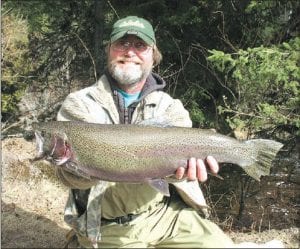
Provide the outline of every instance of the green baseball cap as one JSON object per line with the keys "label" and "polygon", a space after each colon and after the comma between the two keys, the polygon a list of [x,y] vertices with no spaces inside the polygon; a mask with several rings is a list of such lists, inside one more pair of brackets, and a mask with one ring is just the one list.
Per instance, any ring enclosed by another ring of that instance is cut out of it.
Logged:
{"label": "green baseball cap", "polygon": [[127,17],[119,20],[113,25],[113,29],[111,34],[110,37],[110,41],[113,42],[117,40],[126,35],[134,35],[140,38],[144,41],[149,45],[155,44],[156,42],[154,31],[152,25],[146,20],[142,18],[140,18],[136,16],[129,16]]}

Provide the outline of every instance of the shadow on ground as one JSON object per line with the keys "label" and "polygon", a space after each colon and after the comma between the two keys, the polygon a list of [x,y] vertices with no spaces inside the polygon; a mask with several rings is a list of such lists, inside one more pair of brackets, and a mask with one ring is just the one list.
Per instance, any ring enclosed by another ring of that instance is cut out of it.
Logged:
{"label": "shadow on ground", "polygon": [[9,203],[2,202],[1,225],[2,229],[1,234],[1,247],[4,248],[63,248],[65,241],[65,234],[67,233],[67,229],[62,228],[57,224],[49,219],[43,216],[32,213],[24,210],[18,207],[13,203],[7,204]]}

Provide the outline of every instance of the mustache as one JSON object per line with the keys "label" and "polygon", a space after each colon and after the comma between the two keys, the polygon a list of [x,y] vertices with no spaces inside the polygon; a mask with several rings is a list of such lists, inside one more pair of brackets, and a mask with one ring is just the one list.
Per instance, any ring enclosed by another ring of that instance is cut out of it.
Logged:
{"label": "mustache", "polygon": [[110,61],[111,64],[115,64],[120,63],[124,64],[125,63],[132,63],[137,64],[139,65],[143,63],[139,60],[130,59],[122,58],[118,58],[120,59],[115,59]]}

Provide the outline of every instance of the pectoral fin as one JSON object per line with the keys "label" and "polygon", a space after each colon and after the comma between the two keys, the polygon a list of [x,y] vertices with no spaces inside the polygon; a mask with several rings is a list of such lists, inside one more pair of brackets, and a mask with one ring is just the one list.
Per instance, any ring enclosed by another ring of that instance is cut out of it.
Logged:
{"label": "pectoral fin", "polygon": [[167,181],[163,179],[150,179],[152,180],[148,180],[149,185],[166,196],[170,196],[169,187],[169,185]]}
{"label": "pectoral fin", "polygon": [[69,161],[67,161],[67,162],[59,166],[63,168],[67,171],[71,173],[84,178],[90,180],[94,179],[96,178],[92,178],[91,175],[87,174],[86,172],[81,169],[80,165],[75,162]]}
{"label": "pectoral fin", "polygon": [[190,206],[196,210],[200,210],[205,214],[203,215],[208,216],[208,208],[209,208],[206,202],[198,181],[193,181],[183,180],[185,181],[181,181],[175,182],[173,181],[169,183],[173,184],[176,188],[181,197],[184,201],[186,204]]}

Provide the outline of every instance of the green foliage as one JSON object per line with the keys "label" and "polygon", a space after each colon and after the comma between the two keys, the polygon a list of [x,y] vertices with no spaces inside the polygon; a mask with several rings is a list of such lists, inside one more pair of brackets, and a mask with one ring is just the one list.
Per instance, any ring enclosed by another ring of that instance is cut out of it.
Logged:
{"label": "green foliage", "polygon": [[[233,59],[231,54],[227,54],[222,51],[219,51],[214,49],[209,51],[212,55],[209,56],[207,60],[215,62],[214,65],[218,71],[225,73],[229,73],[235,66],[236,61]],[[247,58],[242,56],[241,61],[244,61],[244,63],[248,62]]]}
{"label": "green foliage", "polygon": [[189,108],[191,119],[196,123],[202,126],[204,126],[206,120],[205,115],[201,109],[198,105],[197,102],[193,101],[192,102],[190,105],[190,108]]}
{"label": "green foliage", "polygon": [[[262,129],[275,124],[297,124],[297,112],[296,108],[299,104],[299,83],[295,61],[297,61],[297,23],[300,5],[300,1],[271,1],[253,0],[241,1],[205,0],[169,1],[153,0],[149,1],[135,0],[117,0],[103,1],[93,0],[71,1],[6,0],[3,4],[4,13],[11,15],[18,13],[20,18],[26,22],[28,37],[26,60],[23,64],[23,76],[22,84],[12,84],[16,89],[6,88],[7,99],[19,91],[19,95],[14,97],[9,104],[3,104],[3,108],[16,107],[16,103],[20,97],[25,85],[35,88],[46,88],[59,89],[67,95],[73,86],[82,87],[95,82],[95,70],[98,76],[103,72],[105,61],[105,44],[108,40],[112,25],[117,19],[130,15],[138,15],[150,20],[155,29],[158,45],[163,55],[163,62],[154,70],[163,76],[168,85],[166,90],[175,98],[180,98],[190,113],[195,126],[214,127],[227,133],[236,127],[249,127],[253,129]],[[17,108],[6,112],[5,119],[17,114]],[[24,65],[31,66],[30,70],[25,68]],[[13,59],[13,65],[19,64]]]}
{"label": "green foliage", "polygon": [[244,129],[254,131],[268,130],[272,131],[277,127],[291,126],[296,128],[299,136],[300,112],[300,87],[299,83],[300,77],[299,61],[300,57],[300,38],[295,38],[278,46],[249,48],[246,50],[240,50],[236,53],[230,54],[226,54],[220,51],[211,50],[208,59],[216,69],[225,74],[228,80],[228,85],[234,94],[232,97],[224,96],[222,104],[218,107],[220,114],[226,115],[227,121],[232,129]]}
{"label": "green foliage", "polygon": [[27,55],[28,49],[28,34],[27,25],[26,21],[20,18],[20,16],[14,15],[7,16],[2,16],[2,32],[3,42],[2,51],[4,55],[2,63],[1,102],[1,112],[4,119],[8,117],[13,113],[17,113],[18,109],[17,104],[21,97],[26,87],[26,83],[27,73],[32,69],[32,65],[28,61]]}
{"label": "green foliage", "polygon": [[[252,33],[248,35],[247,39],[252,39],[253,41],[257,41],[264,44],[268,46],[273,43],[281,43],[285,37],[285,30],[289,27],[295,27],[298,21],[296,17],[299,13],[299,3],[296,1],[274,1],[252,0],[245,9],[245,13],[250,17],[251,15],[253,20],[249,19],[253,26],[256,30],[256,32],[249,32]],[[289,32],[294,32],[294,30],[290,30]]]}

